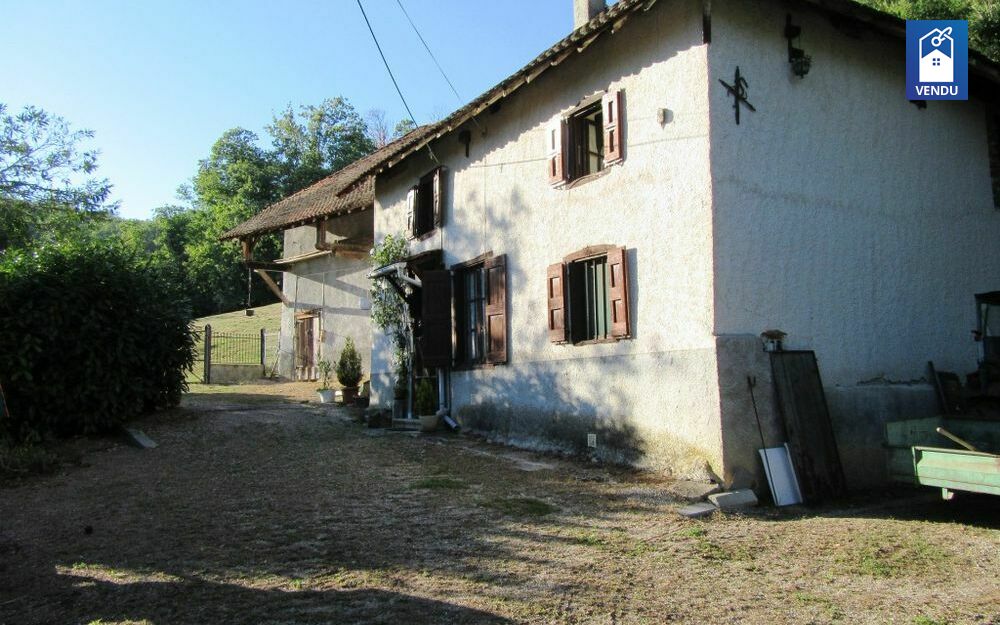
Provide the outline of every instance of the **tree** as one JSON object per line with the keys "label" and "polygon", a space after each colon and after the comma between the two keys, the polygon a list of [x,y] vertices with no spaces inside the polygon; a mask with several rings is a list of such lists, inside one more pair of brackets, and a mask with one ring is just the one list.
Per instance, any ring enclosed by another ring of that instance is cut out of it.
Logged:
{"label": "tree", "polygon": [[[229,311],[247,304],[247,274],[238,246],[231,243],[219,243],[218,237],[268,206],[368,154],[374,147],[364,120],[347,100],[338,97],[325,100],[317,106],[288,107],[265,128],[272,145],[263,148],[256,133],[240,128],[228,129],[213,145],[208,157],[199,163],[198,172],[181,194],[192,206],[187,210],[172,210],[156,216],[158,241],[162,243],[156,254],[165,262],[181,265],[197,315]],[[255,243],[254,256],[259,260],[273,260],[281,253],[280,233],[262,237]],[[274,302],[274,297],[259,280],[251,280],[250,305]]]}
{"label": "tree", "polygon": [[920,20],[925,19],[956,20],[969,20],[970,46],[996,61],[1000,61],[1000,4],[992,0],[861,0],[861,2],[879,10],[892,14],[904,19]]}
{"label": "tree", "polygon": [[16,115],[8,114],[6,105],[0,102],[0,251],[14,247],[26,247],[45,240],[51,241],[73,229],[87,217],[103,217],[114,213],[117,205],[108,202],[111,186],[107,180],[93,177],[97,164],[97,151],[82,149],[81,144],[94,136],[90,130],[72,130],[66,120],[29,105]]}
{"label": "tree", "polygon": [[386,112],[380,109],[370,109],[366,115],[367,137],[372,142],[374,149],[380,149],[389,143],[392,139],[386,118]]}
{"label": "tree", "polygon": [[392,141],[400,138],[418,126],[413,121],[405,118],[398,121],[390,132],[385,112],[379,109],[372,109],[366,115],[367,131],[367,135],[376,149],[383,147]]}
{"label": "tree", "polygon": [[299,107],[298,115],[290,106],[266,128],[272,139],[272,156],[277,167],[282,196],[289,195],[348,165],[373,151],[376,146],[370,137],[365,121],[348,101],[341,97],[325,99],[319,106],[309,105]]}
{"label": "tree", "polygon": [[397,139],[403,136],[409,132],[417,128],[417,126],[415,122],[409,119],[404,118],[399,121],[394,128],[393,135],[393,139]]}

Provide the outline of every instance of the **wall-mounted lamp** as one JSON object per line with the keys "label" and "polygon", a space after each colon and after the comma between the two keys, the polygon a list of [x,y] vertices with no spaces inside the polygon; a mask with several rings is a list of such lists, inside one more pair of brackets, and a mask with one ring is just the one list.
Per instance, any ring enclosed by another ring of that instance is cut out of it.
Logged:
{"label": "wall-mounted lamp", "polygon": [[792,24],[792,16],[788,13],[786,19],[785,36],[788,42],[788,60],[791,66],[793,74],[801,78],[805,77],[811,69],[811,57],[805,54],[804,50],[795,46],[792,41],[799,38],[801,34],[801,26]]}

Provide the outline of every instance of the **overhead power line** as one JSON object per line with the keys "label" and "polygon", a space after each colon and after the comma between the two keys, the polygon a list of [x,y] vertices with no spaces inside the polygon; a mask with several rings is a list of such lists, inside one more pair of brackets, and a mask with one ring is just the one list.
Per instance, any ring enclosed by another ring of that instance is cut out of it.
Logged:
{"label": "overhead power line", "polygon": [[356,0],[371,35],[394,86],[412,122],[417,126],[417,123],[393,74],[383,51],[375,34],[362,4],[361,0]]}
{"label": "overhead power line", "polygon": [[397,0],[398,5],[423,45],[428,54],[431,58],[444,79],[447,83],[458,100],[461,105],[464,102],[458,92],[424,39],[417,27],[403,6],[401,0]]}
{"label": "overhead power line", "polygon": [[[453,84],[450,80],[445,71],[441,65],[404,7],[401,0],[397,0],[397,3],[430,57],[446,82],[454,94],[460,105],[465,103]],[[471,120],[482,132],[484,130],[474,115]]]}

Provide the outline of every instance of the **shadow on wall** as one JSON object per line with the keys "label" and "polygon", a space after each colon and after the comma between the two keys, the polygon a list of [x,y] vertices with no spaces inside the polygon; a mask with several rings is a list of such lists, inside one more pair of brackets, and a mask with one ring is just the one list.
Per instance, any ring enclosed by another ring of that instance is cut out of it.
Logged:
{"label": "shadow on wall", "polygon": [[[688,377],[683,369],[692,365],[684,359],[657,355],[658,345],[643,344],[643,353],[623,353],[615,345],[559,346],[559,359],[525,362],[525,355],[543,354],[550,349],[545,325],[548,313],[544,295],[546,263],[557,262],[577,244],[539,237],[526,242],[504,240],[529,214],[520,191],[512,190],[501,207],[487,203],[483,209],[496,239],[484,241],[480,247],[502,253],[518,252],[508,258],[508,343],[511,363],[492,369],[453,372],[453,403],[456,417],[466,428],[484,434],[488,439],[525,448],[591,456],[608,462],[660,469],[670,469],[682,476],[712,477],[706,466],[714,456],[705,449],[670,434],[667,429],[689,417],[664,403],[661,414],[638,415],[644,392],[663,393],[663,389],[642,389],[651,383],[653,370],[665,385]],[[632,336],[639,336],[636,310],[638,299],[637,250],[628,248]],[[525,320],[537,320],[539,331],[524,331]],[[610,243],[628,245],[629,241],[590,241],[594,244]],[[596,435],[596,447],[588,446],[588,435]],[[634,338],[622,344],[635,350]],[[538,290],[537,296],[522,295]]]}

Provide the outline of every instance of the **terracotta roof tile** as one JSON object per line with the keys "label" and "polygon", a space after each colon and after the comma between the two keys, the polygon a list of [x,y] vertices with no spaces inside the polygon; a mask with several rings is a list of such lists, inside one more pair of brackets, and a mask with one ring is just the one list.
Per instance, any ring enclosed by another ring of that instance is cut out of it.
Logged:
{"label": "terracotta roof tile", "polygon": [[[603,33],[618,31],[632,14],[650,9],[658,0],[620,0],[541,54],[521,69],[488,91],[439,122],[421,127],[368,156],[333,174],[329,177],[269,207],[250,220],[226,233],[222,238],[233,238],[281,229],[308,222],[323,216],[348,212],[374,203],[372,176],[393,165],[437,138],[456,129],[492,105],[538,77],[545,71],[560,64],[568,55],[581,52]],[[817,10],[856,22],[893,37],[902,37],[905,33],[905,21],[896,17],[860,4],[854,0],[799,0],[800,4],[810,5]],[[970,72],[994,84],[1000,83],[1000,64],[991,61],[980,53],[970,50]]]}
{"label": "terracotta roof tile", "polygon": [[363,175],[368,167],[394,154],[401,143],[419,136],[431,126],[423,126],[412,131],[403,137],[309,186],[267,207],[251,218],[223,234],[221,240],[247,237],[306,224],[322,218],[355,211],[371,207],[374,202],[374,185],[372,177]]}

